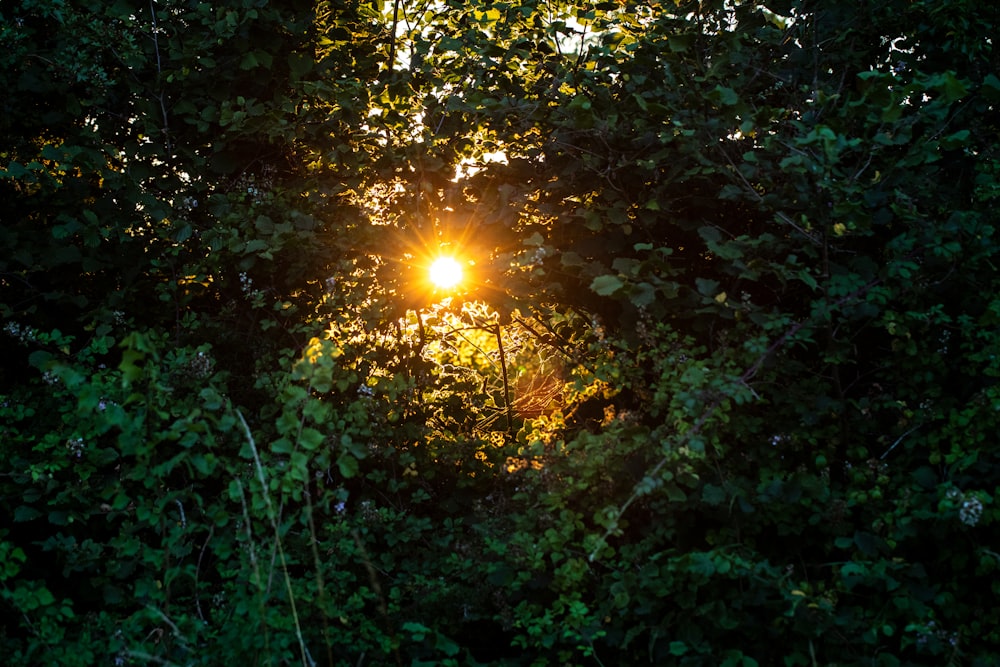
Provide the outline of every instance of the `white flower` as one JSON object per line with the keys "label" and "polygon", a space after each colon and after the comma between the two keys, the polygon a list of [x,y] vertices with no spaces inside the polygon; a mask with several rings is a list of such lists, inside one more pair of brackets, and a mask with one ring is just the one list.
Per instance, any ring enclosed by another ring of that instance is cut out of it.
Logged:
{"label": "white flower", "polygon": [[5,332],[17,339],[23,344],[27,344],[36,340],[37,333],[33,328],[13,322],[7,322],[4,328]]}
{"label": "white flower", "polygon": [[69,450],[71,456],[77,459],[82,458],[85,447],[85,444],[82,438],[77,437],[67,440],[66,445]]}
{"label": "white flower", "polygon": [[983,509],[982,502],[977,498],[973,496],[965,499],[959,511],[959,519],[965,524],[971,526],[975,526],[980,519]]}

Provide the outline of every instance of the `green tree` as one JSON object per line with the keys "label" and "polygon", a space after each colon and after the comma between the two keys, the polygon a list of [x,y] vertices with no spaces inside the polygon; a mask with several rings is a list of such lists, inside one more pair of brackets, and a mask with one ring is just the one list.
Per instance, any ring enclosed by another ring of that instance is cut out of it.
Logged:
{"label": "green tree", "polygon": [[[0,506],[11,519],[0,530],[0,647],[13,664],[461,664],[992,665],[1000,651],[993,600],[1000,548],[995,541],[998,322],[994,205],[998,190],[996,11],[971,2],[633,2],[149,2],[85,3],[24,0],[0,11],[4,98],[0,127],[0,304],[9,353],[0,362]],[[431,288],[422,275],[439,252],[457,255],[468,280],[454,292]]]}

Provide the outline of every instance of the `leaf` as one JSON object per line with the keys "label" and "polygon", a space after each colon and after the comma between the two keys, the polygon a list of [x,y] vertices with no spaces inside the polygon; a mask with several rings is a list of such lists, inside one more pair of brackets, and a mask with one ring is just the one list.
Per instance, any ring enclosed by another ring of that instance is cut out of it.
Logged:
{"label": "leaf", "polygon": [[726,493],[721,487],[710,484],[706,484],[703,488],[702,493],[702,501],[710,505],[717,506],[723,504],[726,500]]}
{"label": "leaf", "polygon": [[941,94],[946,102],[951,102],[959,100],[967,95],[968,90],[964,82],[959,79],[951,72],[945,72],[931,78],[929,82],[932,88]]}
{"label": "leaf", "polygon": [[313,451],[317,449],[323,444],[325,437],[321,432],[314,428],[310,427],[303,428],[299,437],[299,444],[307,451]]}
{"label": "leaf", "polygon": [[722,235],[720,231],[717,227],[708,225],[710,226],[703,226],[698,229],[698,233],[707,243],[717,243],[721,241]]}
{"label": "leaf", "polygon": [[24,505],[20,505],[15,509],[13,519],[16,522],[22,522],[29,521],[42,516],[43,513],[32,507]]}
{"label": "leaf", "polygon": [[359,470],[359,464],[356,458],[348,454],[343,454],[337,458],[337,465],[340,473],[345,479],[350,479],[356,476]]}
{"label": "leaf", "polygon": [[709,99],[724,106],[733,106],[739,103],[739,97],[735,90],[731,88],[718,85],[707,95]]}
{"label": "leaf", "polygon": [[523,244],[527,246],[541,246],[545,240],[543,236],[539,232],[534,232],[532,235],[522,241]]}
{"label": "leaf", "polygon": [[568,251],[561,254],[561,262],[563,266],[571,267],[578,266],[583,266],[585,262],[579,254],[571,251]]}
{"label": "leaf", "polygon": [[629,298],[632,304],[638,308],[645,308],[655,302],[656,298],[656,290],[654,286],[646,282],[641,282],[631,286],[629,290]]}
{"label": "leaf", "polygon": [[708,553],[696,552],[690,555],[690,561],[689,570],[698,574],[708,577],[712,576],[716,571],[715,563]]}
{"label": "leaf", "polygon": [[44,371],[48,370],[53,358],[52,353],[42,350],[36,350],[29,355],[28,360],[29,364],[36,369]]}
{"label": "leaf", "polygon": [[271,451],[276,454],[290,454],[293,450],[292,442],[287,438],[283,437],[274,441],[271,446]]}
{"label": "leaf", "polygon": [[941,147],[946,150],[954,150],[965,146],[968,142],[971,135],[970,130],[964,129],[951,134],[941,139],[940,142]]}
{"label": "leaf", "polygon": [[675,53],[682,53],[688,51],[695,39],[694,35],[690,33],[683,34],[671,34],[668,40],[668,45],[671,51]]}
{"label": "leaf", "polygon": [[851,537],[841,536],[835,539],[834,544],[837,548],[844,549],[848,549],[854,546],[854,541]]}
{"label": "leaf", "polygon": [[200,454],[194,454],[189,458],[189,462],[196,471],[201,474],[207,476],[211,474],[215,467],[214,462],[214,458]]}
{"label": "leaf", "polygon": [[175,235],[175,239],[177,243],[182,243],[186,241],[192,236],[193,230],[192,226],[189,224],[185,224],[179,228]]}
{"label": "leaf", "polygon": [[420,623],[411,621],[409,622],[405,622],[402,626],[402,630],[410,634],[413,640],[420,642],[429,634],[432,632],[428,627]]}
{"label": "leaf", "polygon": [[255,221],[255,229],[262,234],[269,235],[274,233],[275,227],[273,220],[269,216],[263,215],[259,215]]}
{"label": "leaf", "polygon": [[667,483],[664,487],[669,501],[674,502],[683,502],[687,500],[687,496],[683,490],[674,483]]}
{"label": "leaf", "polygon": [[853,540],[858,549],[867,556],[871,557],[876,555],[881,541],[878,537],[870,533],[862,531],[857,531],[854,536]]}
{"label": "leaf", "polygon": [[0,175],[10,178],[20,178],[30,173],[24,166],[17,162],[11,161],[3,172],[0,172]]}
{"label": "leaf", "polygon": [[930,490],[935,488],[938,482],[938,475],[936,471],[929,466],[922,466],[913,472],[912,476],[915,482],[921,487],[927,490]]}
{"label": "leaf", "polygon": [[287,59],[292,79],[302,79],[313,67],[313,59],[309,58],[302,54],[290,54]]}
{"label": "leaf", "polygon": [[199,396],[203,402],[203,406],[208,410],[219,410],[224,404],[224,398],[218,391],[211,387],[206,387],[199,392]]}
{"label": "leaf", "polygon": [[586,111],[592,109],[592,101],[585,95],[577,94],[566,107],[569,109],[581,111]]}
{"label": "leaf", "polygon": [[446,655],[450,657],[457,655],[459,653],[460,649],[459,645],[455,642],[441,633],[437,633],[435,640],[435,649],[442,652]]}
{"label": "leaf", "polygon": [[719,282],[714,280],[701,278],[696,278],[697,291],[704,296],[714,298],[719,291]]}
{"label": "leaf", "polygon": [[991,102],[995,102],[1000,100],[1000,78],[993,74],[988,74],[983,80],[981,88],[981,92],[984,98]]}
{"label": "leaf", "polygon": [[243,56],[239,66],[243,70],[249,70],[254,68],[258,66],[259,64],[257,60],[253,51],[247,51]]}
{"label": "leaf", "polygon": [[795,22],[792,18],[780,15],[762,5],[758,5],[758,8],[768,21],[781,30],[786,30]]}
{"label": "leaf", "polygon": [[641,263],[637,260],[633,258],[619,257],[612,262],[612,269],[624,275],[635,276],[637,273]]}
{"label": "leaf", "polygon": [[618,276],[610,275],[604,275],[596,277],[591,283],[590,289],[601,296],[609,296],[617,292],[623,288],[624,282]]}

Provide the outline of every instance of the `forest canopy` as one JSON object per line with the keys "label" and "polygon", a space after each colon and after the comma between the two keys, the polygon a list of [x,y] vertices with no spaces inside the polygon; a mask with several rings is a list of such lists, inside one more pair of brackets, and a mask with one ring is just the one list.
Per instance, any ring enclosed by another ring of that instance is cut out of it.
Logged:
{"label": "forest canopy", "polygon": [[1000,428],[1000,253],[996,209],[1000,198],[998,9],[972,0],[803,1],[345,0],[112,0],[16,0],[0,7],[0,338],[0,653],[10,665],[878,665],[994,665],[1000,658],[997,432]]}

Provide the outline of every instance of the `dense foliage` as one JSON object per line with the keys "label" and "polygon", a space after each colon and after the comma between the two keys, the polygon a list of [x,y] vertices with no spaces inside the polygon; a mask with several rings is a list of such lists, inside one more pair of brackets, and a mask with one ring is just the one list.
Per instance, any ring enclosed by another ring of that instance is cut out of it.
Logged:
{"label": "dense foliage", "polygon": [[[4,354],[0,363],[0,652],[9,665],[635,665],[992,665],[1000,659],[997,432],[1000,428],[1000,249],[995,212],[1000,199],[998,9],[969,0],[703,2],[578,1],[136,0],[17,0],[0,8],[0,309]],[[457,293],[433,289],[422,274],[442,249],[463,258],[468,280]]]}

